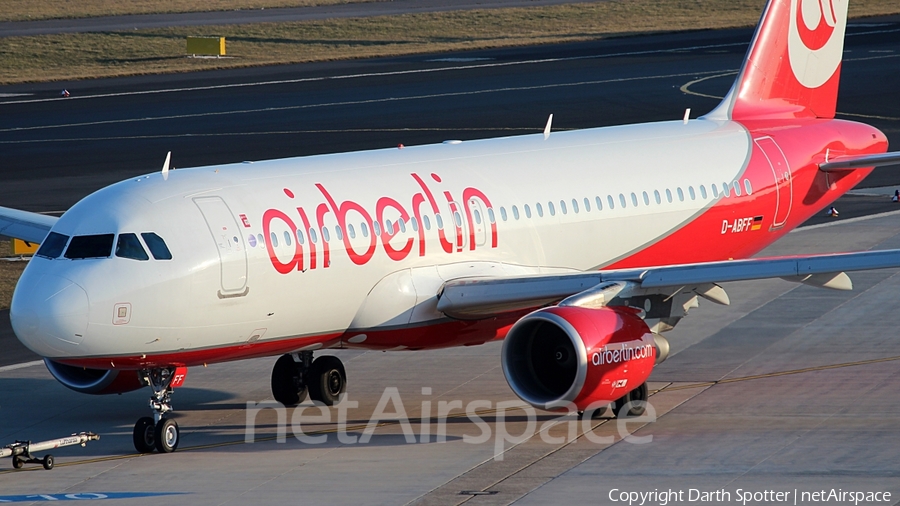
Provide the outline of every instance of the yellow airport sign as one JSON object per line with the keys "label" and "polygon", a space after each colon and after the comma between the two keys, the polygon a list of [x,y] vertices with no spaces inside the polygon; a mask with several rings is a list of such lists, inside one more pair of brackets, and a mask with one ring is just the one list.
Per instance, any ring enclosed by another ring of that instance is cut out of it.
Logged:
{"label": "yellow airport sign", "polygon": [[19,239],[13,239],[12,244],[12,253],[15,255],[31,255],[35,253],[39,247],[39,243],[34,243],[23,241]]}
{"label": "yellow airport sign", "polygon": [[187,53],[192,55],[215,56],[223,56],[226,54],[225,43],[225,37],[187,37]]}

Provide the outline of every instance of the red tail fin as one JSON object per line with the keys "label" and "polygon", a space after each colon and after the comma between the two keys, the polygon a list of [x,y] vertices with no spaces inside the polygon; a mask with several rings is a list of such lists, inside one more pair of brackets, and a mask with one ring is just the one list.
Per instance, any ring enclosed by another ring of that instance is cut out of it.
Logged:
{"label": "red tail fin", "polygon": [[731,90],[720,105],[706,116],[712,119],[794,118],[803,117],[834,118],[846,24],[848,0],[769,0],[751,44],[741,70]]}

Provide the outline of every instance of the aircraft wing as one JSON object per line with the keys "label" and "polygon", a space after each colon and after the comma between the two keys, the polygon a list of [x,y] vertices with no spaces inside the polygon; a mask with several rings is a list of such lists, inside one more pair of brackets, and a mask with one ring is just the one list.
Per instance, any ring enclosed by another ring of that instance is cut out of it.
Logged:
{"label": "aircraft wing", "polygon": [[38,243],[42,242],[58,219],[57,217],[49,216],[36,213],[18,210],[4,207],[0,207],[0,236],[11,237],[34,243]]}
{"label": "aircraft wing", "polygon": [[[900,268],[900,249],[863,252],[762,258],[618,270],[598,271],[571,274],[537,275],[505,278],[462,278],[445,282],[438,296],[437,309],[450,317],[462,319],[479,319],[513,311],[531,309],[563,300],[563,304],[593,306],[603,305],[616,296],[657,294],[670,297],[677,293],[691,292],[719,304],[730,304],[727,295],[716,283],[771,278],[782,278],[815,286],[843,290],[852,290],[852,283],[844,272],[888,268]],[[617,287],[614,293],[608,290],[613,286]],[[627,284],[628,290],[621,291]]]}

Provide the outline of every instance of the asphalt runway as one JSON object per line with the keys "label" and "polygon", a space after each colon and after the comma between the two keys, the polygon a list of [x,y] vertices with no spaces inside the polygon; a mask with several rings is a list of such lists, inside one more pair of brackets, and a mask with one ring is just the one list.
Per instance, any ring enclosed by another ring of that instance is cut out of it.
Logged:
{"label": "asphalt runway", "polygon": [[[328,411],[331,421],[315,420],[316,410],[284,412],[284,424],[273,409],[248,419],[247,404],[269,400],[270,358],[193,369],[174,402],[183,432],[182,451],[169,455],[134,456],[130,436],[134,420],[147,414],[145,391],[103,398],[69,393],[39,365],[0,368],[0,445],[17,439],[44,440],[87,429],[103,437],[86,448],[59,449],[57,470],[0,471],[0,501],[38,493],[87,499],[89,494],[133,494],[123,504],[215,504],[286,501],[313,504],[487,504],[568,502],[612,503],[620,491],[703,490],[746,491],[831,489],[892,492],[894,504],[900,495],[900,466],[896,458],[900,345],[893,327],[900,300],[895,271],[853,274],[854,292],[833,292],[772,280],[725,286],[734,304],[727,308],[703,304],[669,334],[675,354],[651,377],[657,421],[624,425],[638,437],[654,437],[644,444],[621,440],[621,426],[607,418],[573,426],[551,414],[497,410],[516,400],[501,376],[498,345],[413,353],[337,352],[345,362],[350,380],[346,433],[338,433],[341,409]],[[702,95],[724,95],[744,52],[750,32],[737,30],[642,37],[560,46],[71,83],[24,85],[0,88],[0,205],[39,211],[62,211],[87,193],[112,182],[157,169],[169,149],[178,167],[541,131],[550,112],[558,129],[680,118],[687,106],[696,118],[718,102]],[[900,68],[900,25],[894,23],[850,27],[838,109],[844,116],[875,124],[898,146],[900,107],[894,92]],[[900,247],[897,209],[882,195],[853,195],[838,205],[843,215],[794,232],[763,253],[772,255]],[[405,410],[410,426],[382,417],[368,442],[357,441],[382,400],[387,414]],[[900,184],[894,171],[877,171],[865,184],[876,188]],[[301,442],[298,429],[326,438],[324,442]],[[10,333],[0,328],[0,347],[6,357]],[[70,99],[54,98],[62,86],[74,93]],[[851,218],[884,211],[890,214],[856,220]],[[252,426],[257,442],[244,443]],[[277,442],[280,426],[285,428],[285,443]],[[451,413],[438,415],[441,400]]]}

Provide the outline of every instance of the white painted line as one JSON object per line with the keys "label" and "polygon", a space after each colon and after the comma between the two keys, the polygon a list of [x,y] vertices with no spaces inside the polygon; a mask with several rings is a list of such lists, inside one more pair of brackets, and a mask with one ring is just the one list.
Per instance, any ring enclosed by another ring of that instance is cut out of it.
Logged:
{"label": "white painted line", "polygon": [[43,364],[45,363],[41,360],[36,361],[5,366],[0,367],[0,373],[10,371],[21,369]]}
{"label": "white painted line", "polygon": [[664,49],[591,55],[572,57],[554,58],[477,64],[435,68],[353,74],[255,82],[152,90],[77,96],[48,98],[2,102],[1,105],[46,102],[64,100],[76,100],[169,93],[213,90],[235,88],[263,86],[361,78],[419,74],[488,68],[585,60],[626,56],[645,55],[738,46],[746,46],[747,43],[736,43],[705,45],[671,49]]}
{"label": "white painted line", "polygon": [[900,215],[900,210],[896,210],[887,212],[847,219],[843,219],[837,218],[837,221],[807,226],[794,229],[790,233],[800,232],[824,228],[838,225],[849,224],[880,218],[892,216]]}
{"label": "white painted line", "polygon": [[[433,94],[388,97],[375,99],[332,102],[276,107],[211,112],[153,117],[131,118],[52,125],[4,128],[0,132],[14,132],[91,126],[166,120],[179,120],[189,118],[211,117],[241,114],[280,112],[315,108],[370,104],[378,103],[453,97],[505,92],[537,90],[579,86],[629,82],[645,80],[674,78],[700,75],[722,71],[698,72],[619,78],[601,80],[513,87],[494,88],[462,92],[452,92]],[[2,143],[18,143],[23,141],[2,141]]]}

